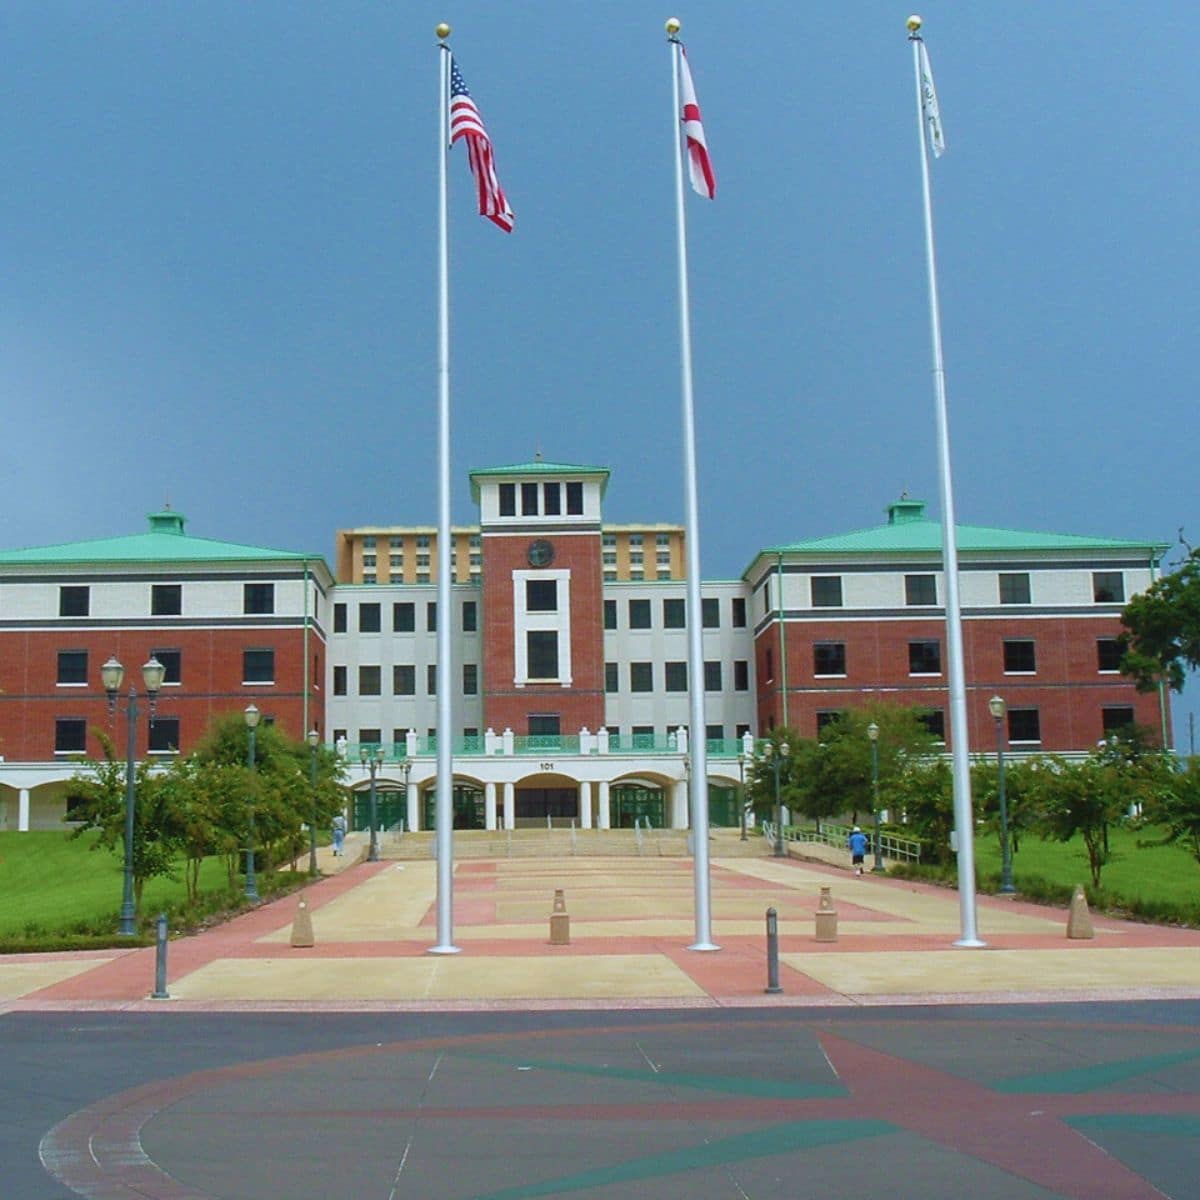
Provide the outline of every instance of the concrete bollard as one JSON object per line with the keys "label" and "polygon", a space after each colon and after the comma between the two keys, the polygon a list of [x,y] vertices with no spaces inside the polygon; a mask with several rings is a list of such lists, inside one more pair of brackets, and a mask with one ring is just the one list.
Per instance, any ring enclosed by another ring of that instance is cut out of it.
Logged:
{"label": "concrete bollard", "polygon": [[820,896],[818,908],[815,914],[815,940],[820,943],[831,943],[838,941],[837,920],[837,913],[834,908],[831,893],[831,887],[823,885],[820,889]]}
{"label": "concrete bollard", "polygon": [[554,895],[553,909],[550,918],[550,945],[570,945],[569,916],[566,910],[564,889],[556,889]]}
{"label": "concrete bollard", "polygon": [[167,976],[167,962],[168,922],[165,914],[159,914],[156,923],[156,956],[155,989],[150,998],[159,999],[169,999],[166,982]]}
{"label": "concrete bollard", "polygon": [[308,948],[314,946],[315,940],[310,912],[305,899],[301,897],[291,932],[290,945],[294,948]]}
{"label": "concrete bollard", "polygon": [[1070,904],[1066,933],[1067,938],[1084,940],[1094,938],[1094,930],[1083,886],[1076,884]]}
{"label": "concrete bollard", "polygon": [[782,990],[779,981],[778,935],[777,916],[776,909],[772,907],[767,909],[766,916],[767,948],[768,982],[765,992],[769,994],[779,994]]}

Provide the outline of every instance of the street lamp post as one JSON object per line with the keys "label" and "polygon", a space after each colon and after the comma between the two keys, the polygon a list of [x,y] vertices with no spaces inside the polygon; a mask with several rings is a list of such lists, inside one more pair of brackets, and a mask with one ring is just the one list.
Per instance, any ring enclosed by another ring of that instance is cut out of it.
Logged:
{"label": "street lamp post", "polygon": [[866,729],[870,741],[872,754],[872,777],[874,820],[874,863],[871,873],[885,873],[881,851],[881,817],[879,799],[879,767],[878,750],[879,726],[873,720]]}
{"label": "street lamp post", "polygon": [[310,779],[312,796],[311,815],[310,820],[309,873],[313,878],[318,874],[316,829],[317,823],[317,781],[318,751],[320,743],[320,732],[314,728],[306,736],[310,751]]}
{"label": "street lamp post", "polygon": [[[256,886],[255,863],[255,799],[253,794],[254,782],[252,778],[249,814],[249,827],[244,894],[245,898],[253,903],[258,903],[260,899]],[[244,718],[248,733],[248,767],[252,777],[256,768],[256,730],[262,717],[259,709],[252,702],[244,711]]]}
{"label": "street lamp post", "polygon": [[[125,713],[127,720],[127,734],[123,897],[119,923],[118,936],[131,937],[136,935],[136,918],[134,901],[133,868],[136,733],[138,712],[136,686],[131,683]],[[157,696],[165,675],[165,668],[156,658],[152,657],[141,667],[151,721],[155,711]],[[117,699],[124,677],[124,668],[114,655],[101,668],[101,677],[108,699],[110,713],[116,713]]]}
{"label": "street lamp post", "polygon": [[360,760],[369,771],[370,775],[369,798],[369,817],[370,837],[368,862],[379,862],[379,852],[377,832],[377,811],[376,774],[383,757],[382,745],[371,747],[365,745],[360,748]]}
{"label": "street lamp post", "polygon": [[762,751],[764,757],[772,764],[774,781],[774,790],[777,828],[774,855],[778,857],[785,856],[783,821],[783,813],[781,795],[780,775],[782,760],[788,757],[790,748],[787,742],[780,742],[777,753],[769,741],[764,744]]}
{"label": "street lamp post", "polygon": [[406,757],[399,765],[402,774],[403,788],[403,793],[405,800],[405,819],[407,823],[407,804],[409,780],[412,767],[412,762]]}
{"label": "street lamp post", "polygon": [[995,721],[997,745],[998,787],[998,797],[1001,832],[1002,863],[1001,884],[999,890],[1001,894],[1014,894],[1016,890],[1013,883],[1012,874],[1011,849],[1008,828],[1004,750],[1005,742],[1003,725],[1006,711],[1006,703],[1003,697],[995,694],[988,702],[990,712]]}
{"label": "street lamp post", "polygon": [[740,818],[740,841],[747,841],[747,817],[745,799],[745,753],[739,753],[737,759],[739,770],[739,782],[740,782],[738,799]]}

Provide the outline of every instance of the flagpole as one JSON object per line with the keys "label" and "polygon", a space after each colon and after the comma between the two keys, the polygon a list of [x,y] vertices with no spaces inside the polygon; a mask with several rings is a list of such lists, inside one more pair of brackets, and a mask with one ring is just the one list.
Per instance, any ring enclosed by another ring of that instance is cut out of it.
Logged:
{"label": "flagpole", "polygon": [[451,688],[451,640],[450,571],[451,557],[449,457],[450,433],[447,166],[449,139],[449,77],[451,56],[446,41],[452,31],[444,22],[436,27],[440,51],[439,120],[438,144],[439,182],[438,266],[439,272],[438,316],[438,546],[436,669],[437,698],[436,803],[437,943],[428,952],[451,955],[460,951],[453,943],[453,842]]}
{"label": "flagpole", "polygon": [[917,103],[918,128],[922,174],[923,204],[937,430],[937,447],[943,528],[945,589],[954,813],[956,833],[961,936],[953,945],[974,949],[986,945],[977,934],[974,850],[974,821],[971,797],[967,715],[955,515],[952,488],[948,419],[935,253],[930,176],[921,60],[920,16],[908,17],[909,40],[912,44]]}
{"label": "flagpole", "polygon": [[682,47],[677,36],[681,24],[673,17],[665,23],[672,54],[673,107],[672,120],[674,144],[681,359],[682,412],[685,470],[685,497],[686,611],[688,635],[689,757],[688,789],[694,876],[695,942],[687,948],[696,951],[715,951],[721,948],[712,941],[710,900],[709,827],[706,728],[705,719],[699,537],[694,416],[682,151],[679,64]]}

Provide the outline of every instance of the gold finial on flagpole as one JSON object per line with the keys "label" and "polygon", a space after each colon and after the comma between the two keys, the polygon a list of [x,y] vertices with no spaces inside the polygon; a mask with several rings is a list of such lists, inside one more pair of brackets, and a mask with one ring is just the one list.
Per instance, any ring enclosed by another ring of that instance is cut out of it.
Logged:
{"label": "gold finial on flagpole", "polygon": [[445,42],[451,33],[451,28],[448,24],[443,22],[438,24],[435,29],[435,33],[440,42]]}
{"label": "gold finial on flagpole", "polygon": [[681,28],[681,23],[677,17],[669,17],[665,24],[665,28],[669,38],[675,39]]}
{"label": "gold finial on flagpole", "polygon": [[906,25],[910,34],[915,36],[921,28],[923,23],[921,16],[914,14],[907,17]]}

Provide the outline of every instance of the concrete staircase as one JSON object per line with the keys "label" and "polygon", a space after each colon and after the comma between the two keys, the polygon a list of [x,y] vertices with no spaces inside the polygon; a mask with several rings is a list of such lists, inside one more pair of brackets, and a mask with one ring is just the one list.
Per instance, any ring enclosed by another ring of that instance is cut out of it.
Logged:
{"label": "concrete staircase", "polygon": [[[453,842],[455,860],[476,859],[596,857],[689,857],[688,830],[620,830],[520,829],[511,831],[455,830]],[[380,836],[380,856],[389,860],[427,859],[435,856],[435,835],[432,831],[398,834],[387,833]],[[769,855],[770,847],[761,835],[750,835],[743,843],[737,830],[717,829],[710,832],[709,857],[761,857]]]}

